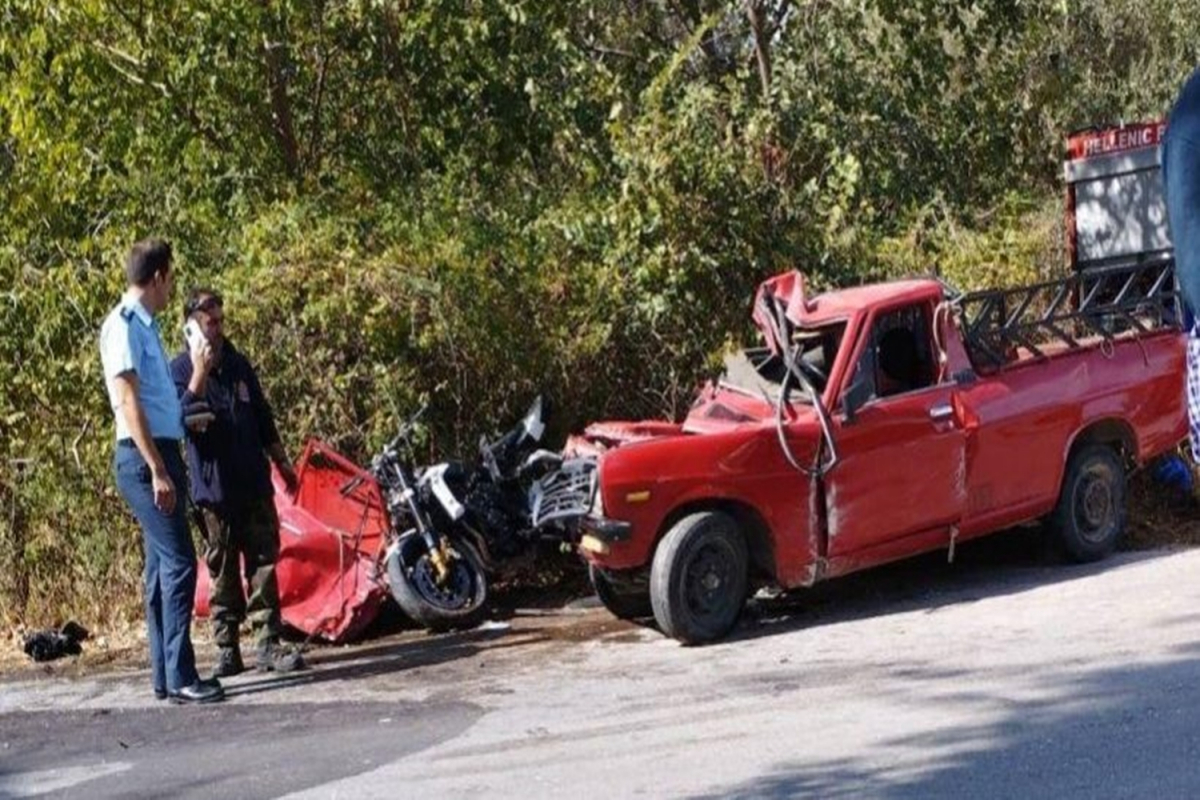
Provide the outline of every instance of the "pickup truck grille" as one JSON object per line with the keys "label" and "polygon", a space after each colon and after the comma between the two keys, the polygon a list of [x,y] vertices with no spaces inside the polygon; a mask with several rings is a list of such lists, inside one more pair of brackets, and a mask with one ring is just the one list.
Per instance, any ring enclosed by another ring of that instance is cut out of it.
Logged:
{"label": "pickup truck grille", "polygon": [[560,469],[541,478],[531,487],[531,520],[535,528],[551,522],[577,519],[586,515],[590,507],[596,486],[597,462],[591,457],[565,460]]}

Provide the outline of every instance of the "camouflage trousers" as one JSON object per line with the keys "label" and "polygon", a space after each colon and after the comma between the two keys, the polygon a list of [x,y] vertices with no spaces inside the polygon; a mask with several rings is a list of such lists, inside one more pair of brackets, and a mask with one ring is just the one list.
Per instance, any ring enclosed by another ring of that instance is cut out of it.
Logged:
{"label": "camouflage trousers", "polygon": [[[220,647],[238,646],[240,623],[248,618],[256,641],[278,640],[281,626],[280,604],[275,567],[279,551],[279,523],[272,498],[266,497],[234,510],[201,507],[196,515],[206,543],[204,556],[210,577],[210,617],[213,623],[215,643]],[[245,583],[249,583],[249,597],[246,592]]]}

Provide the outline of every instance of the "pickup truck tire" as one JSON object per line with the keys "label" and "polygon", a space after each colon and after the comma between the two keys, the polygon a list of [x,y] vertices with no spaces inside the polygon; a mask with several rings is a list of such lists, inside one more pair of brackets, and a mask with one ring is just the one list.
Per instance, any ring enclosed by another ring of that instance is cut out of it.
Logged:
{"label": "pickup truck tire", "polygon": [[653,560],[650,582],[650,596],[655,618],[662,632],[688,645],[704,643],[720,638],[733,628],[744,606],[748,583],[748,556],[746,543],[734,519],[721,512],[701,512],[684,517],[674,524],[659,544]]}
{"label": "pickup truck tire", "polygon": [[599,599],[606,609],[619,619],[632,620],[653,616],[653,609],[648,588],[643,580],[640,589],[622,586],[619,581],[614,581],[602,570],[593,565],[589,565],[589,578]]}
{"label": "pickup truck tire", "polygon": [[1059,500],[1050,520],[1053,533],[1066,556],[1078,562],[1088,562],[1102,559],[1112,552],[1124,531],[1126,523],[1126,478],[1123,464],[1117,452],[1105,445],[1088,445],[1075,452],[1068,464]]}

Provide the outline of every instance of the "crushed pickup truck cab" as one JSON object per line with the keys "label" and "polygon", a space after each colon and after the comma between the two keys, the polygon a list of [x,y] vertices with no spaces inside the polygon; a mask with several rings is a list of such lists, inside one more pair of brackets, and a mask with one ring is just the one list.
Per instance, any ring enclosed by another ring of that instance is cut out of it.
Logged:
{"label": "crushed pickup truck cab", "polygon": [[1045,518],[1066,556],[1083,561],[1100,559],[1113,550],[1126,524],[1126,473],[1174,447],[1186,434],[1183,336],[1177,324],[1170,264],[1104,268],[1035,286],[959,295],[934,278],[885,283],[808,296],[801,273],[781,274],[760,285],[752,311],[766,346],[729,357],[724,378],[705,387],[683,422],[605,422],[591,425],[568,442],[568,452],[598,456],[598,486],[580,545],[598,595],[620,617],[654,616],[662,631],[688,644],[719,639],[734,626],[751,586],[760,583],[794,588],[943,547],[1020,524]]}

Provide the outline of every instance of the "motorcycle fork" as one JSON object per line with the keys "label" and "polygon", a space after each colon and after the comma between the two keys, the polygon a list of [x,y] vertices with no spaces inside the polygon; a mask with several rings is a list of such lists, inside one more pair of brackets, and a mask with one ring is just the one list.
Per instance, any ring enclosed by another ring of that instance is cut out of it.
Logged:
{"label": "motorcycle fork", "polygon": [[449,576],[449,564],[450,556],[449,552],[448,541],[445,536],[439,536],[437,546],[430,550],[429,558],[435,570],[437,583],[443,585]]}

